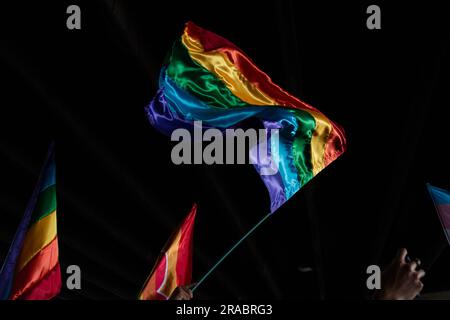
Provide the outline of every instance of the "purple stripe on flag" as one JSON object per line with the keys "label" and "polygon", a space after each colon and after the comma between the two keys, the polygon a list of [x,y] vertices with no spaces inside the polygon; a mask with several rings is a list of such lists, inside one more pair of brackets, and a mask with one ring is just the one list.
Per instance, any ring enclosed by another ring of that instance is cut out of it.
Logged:
{"label": "purple stripe on flag", "polygon": [[[264,126],[267,131],[267,140],[254,146],[250,151],[249,155],[251,160],[269,192],[271,203],[271,213],[275,212],[287,199],[283,180],[278,170],[278,164],[276,164],[276,173],[267,175],[260,174],[263,168],[273,168],[273,161],[277,158],[272,155],[271,136],[270,129],[278,129],[279,123],[268,121],[263,121]],[[267,153],[262,152],[260,153],[260,148],[267,151]]]}
{"label": "purple stripe on flag", "polygon": [[450,229],[450,204],[439,204],[435,206],[441,219],[443,225],[445,229]]}

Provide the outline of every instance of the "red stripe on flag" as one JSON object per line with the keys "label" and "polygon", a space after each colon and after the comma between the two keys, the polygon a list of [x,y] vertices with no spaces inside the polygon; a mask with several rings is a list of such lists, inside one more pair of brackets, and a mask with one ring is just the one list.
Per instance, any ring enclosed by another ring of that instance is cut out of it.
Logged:
{"label": "red stripe on flag", "polygon": [[59,294],[62,285],[61,280],[61,275],[59,262],[49,273],[34,286],[24,293],[20,298],[22,300],[49,300]]}
{"label": "red stripe on flag", "polygon": [[177,286],[183,286],[191,284],[192,276],[192,266],[193,244],[193,234],[195,217],[196,217],[197,206],[198,205],[194,204],[189,214],[186,218],[182,225],[181,230],[181,235],[179,243],[178,252],[177,264],[176,268],[177,276]]}
{"label": "red stripe on flag", "polygon": [[[26,266],[15,275],[10,298],[11,300],[20,299],[25,292],[33,287],[50,273],[58,264],[58,247],[57,236],[51,242],[34,256],[26,265]],[[58,282],[62,282],[60,278]]]}

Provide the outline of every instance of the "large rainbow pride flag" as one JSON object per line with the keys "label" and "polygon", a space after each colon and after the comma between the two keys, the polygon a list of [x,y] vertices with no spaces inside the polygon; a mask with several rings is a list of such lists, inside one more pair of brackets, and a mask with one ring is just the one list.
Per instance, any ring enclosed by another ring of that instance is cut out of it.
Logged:
{"label": "large rainbow pride flag", "polygon": [[58,255],[58,246],[56,212],[57,207],[56,198],[55,161],[53,147],[52,145],[37,185],[29,202],[0,273],[0,300],[47,300],[53,298],[61,291],[61,276]]}
{"label": "large rainbow pride flag", "polygon": [[[318,110],[290,94],[272,82],[268,75],[261,71],[243,51],[227,40],[188,21],[180,39],[176,40],[160,73],[159,90],[155,97],[146,110],[149,120],[154,127],[168,136],[177,128],[191,128],[194,121],[201,121],[207,126],[222,129],[232,127],[249,118],[258,118],[266,129],[279,129],[279,147],[277,160],[278,174],[261,176],[271,196],[271,212],[273,212],[323,169],[343,153],[346,147],[346,138],[342,129]],[[258,159],[255,165],[256,170],[260,173],[263,165]],[[267,143],[268,154],[271,158],[271,141]]]}

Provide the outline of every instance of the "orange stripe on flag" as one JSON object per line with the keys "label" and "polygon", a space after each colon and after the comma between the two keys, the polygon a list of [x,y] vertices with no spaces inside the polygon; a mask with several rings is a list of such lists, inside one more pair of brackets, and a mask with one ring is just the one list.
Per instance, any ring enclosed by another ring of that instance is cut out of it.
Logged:
{"label": "orange stripe on flag", "polygon": [[157,292],[159,293],[168,299],[173,291],[177,288],[177,263],[179,247],[179,243],[181,236],[181,229],[177,233],[175,238],[165,253],[165,262],[166,269],[161,271],[164,271],[164,276],[161,283],[158,288]]}

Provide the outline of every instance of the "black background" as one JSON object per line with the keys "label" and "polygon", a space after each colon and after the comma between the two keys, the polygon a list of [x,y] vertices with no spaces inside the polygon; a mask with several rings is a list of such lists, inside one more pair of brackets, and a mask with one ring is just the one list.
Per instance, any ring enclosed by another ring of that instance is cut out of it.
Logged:
{"label": "black background", "polygon": [[[171,232],[189,210],[194,201],[199,204],[195,233],[194,280],[198,280],[222,254],[268,211],[269,201],[266,189],[251,165],[219,166],[175,166],[170,161],[171,142],[148,124],[143,110],[156,92],[159,69],[168,50],[188,19],[225,37],[241,47],[276,83],[317,108],[345,128],[348,139],[348,151],[315,178],[280,209],[228,258],[194,294],[201,299],[231,298],[300,299],[365,298],[366,266],[373,263],[383,264],[389,261],[401,245],[409,248],[411,254],[432,265],[425,279],[425,291],[449,290],[450,253],[425,186],[426,181],[449,190],[448,145],[449,30],[445,8],[429,2],[388,4],[379,3],[382,11],[382,30],[366,29],[367,3],[304,1],[243,2],[91,1],[44,1],[1,4],[0,15],[0,261],[3,261],[35,184],[50,140],[56,141],[58,204],[58,232],[62,270],[74,263],[82,269],[82,291],[61,291],[59,299],[134,299]],[[66,9],[71,3],[81,6],[82,30],[68,30]],[[313,267],[313,272],[300,272],[306,266]]]}

